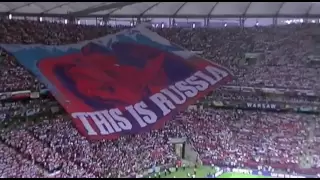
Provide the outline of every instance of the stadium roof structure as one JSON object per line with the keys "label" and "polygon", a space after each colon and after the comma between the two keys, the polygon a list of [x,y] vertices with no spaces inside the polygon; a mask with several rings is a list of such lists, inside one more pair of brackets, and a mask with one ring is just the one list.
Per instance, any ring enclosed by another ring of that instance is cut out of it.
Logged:
{"label": "stadium roof structure", "polygon": [[261,18],[274,17],[288,17],[311,18],[320,18],[320,3],[316,2],[0,2],[0,14],[10,14],[18,16],[30,16],[53,17],[102,17],[125,18],[141,17],[152,18],[162,18],[166,17],[181,18],[198,18],[231,17]]}

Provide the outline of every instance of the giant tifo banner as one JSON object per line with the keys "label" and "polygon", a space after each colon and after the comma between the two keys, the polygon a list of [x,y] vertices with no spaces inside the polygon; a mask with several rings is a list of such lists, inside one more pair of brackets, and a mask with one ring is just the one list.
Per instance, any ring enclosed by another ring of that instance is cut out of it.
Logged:
{"label": "giant tifo banner", "polygon": [[74,124],[81,134],[90,139],[112,139],[127,134],[133,134],[160,127],[178,111],[186,108],[208,92],[232,78],[227,69],[211,62],[203,59],[188,51],[172,43],[144,27],[141,26],[90,41],[85,41],[80,43],[60,46],[32,45],[15,45],[1,44],[3,48],[16,57],[21,64],[39,78],[48,88],[55,97],[72,117]]}

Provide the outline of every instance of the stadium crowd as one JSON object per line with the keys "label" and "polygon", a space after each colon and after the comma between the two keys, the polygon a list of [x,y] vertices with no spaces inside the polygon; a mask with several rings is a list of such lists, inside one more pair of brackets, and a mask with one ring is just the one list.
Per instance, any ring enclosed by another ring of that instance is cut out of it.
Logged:
{"label": "stadium crowd", "polygon": [[[187,128],[188,137],[192,137],[194,145],[204,161],[222,165],[228,165],[256,167],[260,165],[272,166],[275,169],[292,170],[305,174],[319,172],[320,167],[318,167],[320,154],[319,151],[318,142],[313,133],[313,126],[319,121],[316,117],[312,115],[285,113],[281,113],[254,111],[206,109],[202,111],[198,110],[184,113],[182,119],[188,121],[185,125]],[[306,166],[309,163],[310,168],[301,168]],[[311,162],[305,162],[307,160]]]}
{"label": "stadium crowd", "polygon": [[[276,28],[270,27],[258,27],[241,29],[237,28],[214,29],[210,28],[185,29],[181,28],[158,28],[153,30],[168,39],[190,50],[202,52],[203,57],[224,65],[233,71],[235,78],[232,84],[242,85],[283,87],[294,88],[315,89],[319,88],[320,80],[316,77],[320,72],[317,68],[310,67],[308,63],[308,57],[313,51],[312,33],[317,30],[317,25],[309,24],[280,26]],[[1,19],[1,27],[0,31],[2,43],[18,43],[31,44],[38,43],[55,45],[73,43],[92,39],[117,32],[127,27],[120,26],[116,27],[78,25],[31,21]],[[0,87],[0,91],[18,90],[22,90],[34,88],[36,80],[23,68],[18,65],[11,56],[2,51],[2,58],[1,63],[2,67],[0,71],[1,75],[1,82],[6,85]],[[263,61],[257,61],[250,63],[243,62],[244,56],[246,52],[259,52],[263,53]]]}
{"label": "stadium crowd", "polygon": [[[275,113],[255,111],[203,109],[203,110],[182,112],[176,119],[167,123],[164,128],[146,133],[123,137],[112,141],[90,142],[80,136],[65,113],[53,114],[49,109],[53,102],[45,100],[31,100],[24,103],[18,102],[3,103],[0,112],[2,118],[4,114],[25,114],[27,108],[44,113],[34,114],[28,118],[19,115],[14,120],[14,125],[10,126],[5,123],[0,132],[0,151],[3,156],[0,162],[0,176],[5,177],[42,177],[46,176],[65,177],[124,177],[139,173],[155,165],[173,164],[178,158],[172,145],[167,143],[168,137],[181,137],[186,136],[192,138],[191,142],[204,162],[224,165],[251,166],[268,165],[273,167],[297,172],[315,174],[320,172],[320,153],[320,143],[317,131],[320,126],[318,116],[288,113]],[[316,25],[301,24],[296,25],[281,26],[276,28],[268,27],[211,29],[207,28],[191,29],[174,28],[160,29],[152,29],[166,38],[190,50],[202,52],[202,56],[224,65],[232,70],[235,76],[234,80],[230,84],[237,85],[283,87],[289,88],[320,89],[319,70],[308,65],[308,56],[313,51],[313,46],[311,34],[317,29]],[[18,43],[29,44],[38,43],[55,45],[72,43],[95,38],[116,32],[127,27],[120,27],[90,26],[19,20],[0,19],[0,43]],[[26,70],[19,65],[14,58],[5,52],[1,50],[0,69],[0,92],[38,89],[43,86]],[[244,100],[248,99],[269,101],[270,97],[249,94],[245,95],[219,90],[207,99],[228,99]],[[245,52],[259,52],[264,54],[263,60],[248,63],[243,61]],[[298,97],[288,99],[279,98],[276,100],[307,102],[316,101]]]}

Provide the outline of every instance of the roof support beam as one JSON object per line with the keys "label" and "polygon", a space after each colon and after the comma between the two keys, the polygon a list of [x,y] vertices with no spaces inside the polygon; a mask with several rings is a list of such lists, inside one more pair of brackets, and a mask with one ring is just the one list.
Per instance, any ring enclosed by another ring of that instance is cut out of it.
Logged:
{"label": "roof support beam", "polygon": [[244,17],[247,13],[247,12],[249,9],[252,3],[253,2],[249,2],[249,3],[246,8],[242,15]]}
{"label": "roof support beam", "polygon": [[184,2],[175,12],[173,15],[174,18],[179,12],[188,2]]}
{"label": "roof support beam", "polygon": [[306,12],[306,16],[308,17],[309,16],[311,11],[314,4],[312,2],[311,4],[308,8]]}
{"label": "roof support beam", "polygon": [[286,3],[287,2],[282,2],[280,6],[279,7],[279,8],[276,13],[275,16],[276,17],[278,17],[281,10]]}
{"label": "roof support beam", "polygon": [[116,9],[115,9],[111,11],[107,14],[104,16],[109,16],[113,14],[111,13],[113,13],[121,9],[122,8],[118,8]]}
{"label": "roof support beam", "polygon": [[131,5],[139,2],[116,2],[114,3],[109,3],[104,5],[100,5],[96,7],[89,8],[79,11],[72,13],[70,13],[70,15],[75,16],[75,17],[81,15],[81,16],[86,15],[97,12],[111,9],[119,8],[129,5]]}
{"label": "roof support beam", "polygon": [[220,2],[216,2],[216,4],[214,4],[212,8],[210,10],[207,16],[210,17],[212,13],[215,9],[216,7]]}
{"label": "roof support beam", "polygon": [[59,8],[65,5],[67,5],[71,3],[72,2],[67,2],[62,4],[61,4],[53,7],[42,12],[41,13],[41,14],[49,12],[57,8]]}
{"label": "roof support beam", "polygon": [[8,12],[8,13],[16,10],[30,5],[34,3],[35,2],[32,2],[28,3],[18,7],[10,9]]}
{"label": "roof support beam", "polygon": [[145,13],[152,9],[153,8],[161,3],[162,2],[158,2],[154,4],[142,12],[139,16],[139,17],[143,17]]}

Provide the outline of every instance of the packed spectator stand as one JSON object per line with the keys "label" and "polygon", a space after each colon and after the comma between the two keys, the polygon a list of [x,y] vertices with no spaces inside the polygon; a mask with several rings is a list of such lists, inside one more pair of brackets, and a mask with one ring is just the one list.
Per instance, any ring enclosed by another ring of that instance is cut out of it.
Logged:
{"label": "packed spectator stand", "polygon": [[[123,137],[112,141],[90,142],[80,135],[72,125],[70,118],[62,110],[54,114],[46,110],[57,103],[50,96],[40,100],[12,101],[2,100],[1,114],[9,114],[12,119],[1,122],[0,143],[0,150],[2,157],[0,161],[0,176],[6,177],[126,177],[143,171],[154,165],[174,164],[178,158],[172,146],[166,142],[168,137],[190,137],[195,148],[204,162],[225,165],[256,167],[262,165],[297,173],[316,174],[320,172],[320,165],[319,117],[315,115],[292,113],[281,113],[232,109],[201,109],[182,112],[173,120],[168,122],[164,128],[146,133]],[[274,27],[255,27],[241,29],[237,27],[220,29],[202,28],[197,29],[167,28],[152,29],[168,39],[192,51],[202,51],[201,56],[224,65],[233,71],[235,78],[230,84],[238,86],[277,87],[292,89],[308,89],[316,91],[320,89],[319,69],[308,64],[308,57],[312,51],[312,32],[318,30],[318,25],[305,24]],[[129,27],[107,27],[78,25],[31,21],[0,19],[0,43],[18,43],[29,44],[38,43],[56,45],[72,43],[87,40],[114,33]],[[12,56],[2,50],[0,64],[0,92],[11,92],[23,90],[34,90],[45,87],[38,82],[31,74],[18,64]],[[319,98],[293,97],[271,97],[258,94],[248,94],[230,92],[219,89],[206,98],[206,100],[240,100],[298,102],[318,104]],[[246,64],[241,63],[245,53],[257,51],[264,54],[264,60]],[[27,108],[40,113],[30,117],[15,115]]]}

